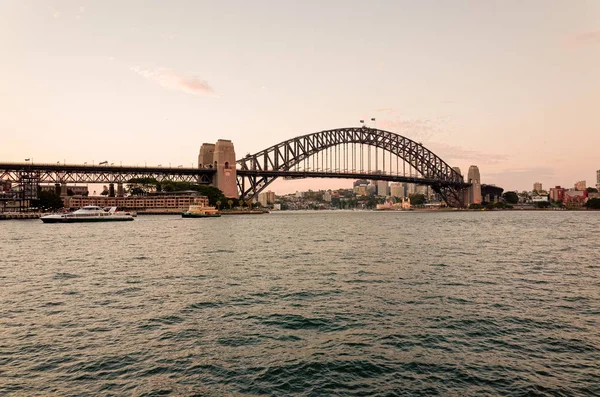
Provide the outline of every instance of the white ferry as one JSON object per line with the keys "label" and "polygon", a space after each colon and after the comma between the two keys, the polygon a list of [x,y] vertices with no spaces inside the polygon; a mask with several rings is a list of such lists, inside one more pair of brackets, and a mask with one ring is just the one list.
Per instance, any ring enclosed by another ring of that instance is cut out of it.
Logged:
{"label": "white ferry", "polygon": [[85,206],[85,207],[70,213],[46,215],[39,218],[45,223],[65,223],[88,222],[100,222],[123,221],[131,221],[134,219],[132,215],[128,213],[121,213],[116,211],[118,207],[111,207],[108,212],[98,206]]}

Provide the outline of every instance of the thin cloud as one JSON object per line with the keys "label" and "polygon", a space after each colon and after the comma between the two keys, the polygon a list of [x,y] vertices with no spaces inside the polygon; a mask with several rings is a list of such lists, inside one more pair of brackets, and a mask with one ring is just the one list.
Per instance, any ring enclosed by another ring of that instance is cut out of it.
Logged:
{"label": "thin cloud", "polygon": [[437,142],[426,143],[425,146],[443,159],[448,162],[457,161],[469,161],[473,164],[478,163],[490,164],[503,162],[509,159],[509,156],[498,154],[485,153],[477,150],[467,149],[458,146]]}
{"label": "thin cloud", "polygon": [[162,68],[151,70],[143,69],[137,66],[129,68],[134,72],[143,77],[160,85],[165,88],[179,91],[194,95],[209,95],[214,93],[213,89],[206,81],[202,80],[195,76],[187,77],[166,68]]}
{"label": "thin cloud", "polygon": [[573,47],[577,47],[589,45],[600,44],[600,30],[595,31],[581,32],[576,34],[570,35],[565,38],[565,42],[568,46]]}

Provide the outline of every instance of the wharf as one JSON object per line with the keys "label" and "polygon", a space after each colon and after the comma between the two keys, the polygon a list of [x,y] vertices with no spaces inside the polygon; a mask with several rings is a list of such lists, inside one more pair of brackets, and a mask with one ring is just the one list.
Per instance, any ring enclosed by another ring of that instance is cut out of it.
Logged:
{"label": "wharf", "polygon": [[220,214],[225,216],[226,215],[256,215],[268,213],[270,212],[267,210],[259,210],[243,211],[230,210],[226,211],[220,211]]}
{"label": "wharf", "polygon": [[0,213],[0,220],[4,220],[23,219],[38,219],[44,214],[36,213],[20,213],[14,212],[16,213]]}

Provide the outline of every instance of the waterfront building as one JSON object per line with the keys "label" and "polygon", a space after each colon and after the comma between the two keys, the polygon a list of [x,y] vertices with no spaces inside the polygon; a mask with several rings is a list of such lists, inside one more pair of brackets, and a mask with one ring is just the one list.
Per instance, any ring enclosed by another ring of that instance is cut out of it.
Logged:
{"label": "waterfront building", "polygon": [[275,202],[275,193],[271,191],[266,191],[268,192],[263,192],[259,193],[258,197],[258,201],[263,207],[267,207],[270,203],[271,204]]}
{"label": "waterfront building", "polygon": [[368,185],[364,184],[361,184],[361,185],[354,187],[354,194],[358,196],[365,196],[368,194],[367,189]]}
{"label": "waterfront building", "polygon": [[182,192],[159,193],[143,196],[113,197],[103,196],[62,196],[64,206],[68,208],[78,209],[86,206],[115,207],[121,209],[141,211],[146,210],[186,210],[193,203],[194,199],[203,198],[197,192],[191,191],[186,191]]}
{"label": "waterfront building", "polygon": [[586,182],[587,181],[584,180],[576,182],[574,186],[575,190],[581,191],[586,190]]}
{"label": "waterfront building", "polygon": [[539,193],[541,190],[542,192],[542,183],[538,182],[535,182],[533,185],[533,190]]}
{"label": "waterfront building", "polygon": [[565,206],[576,207],[580,207],[584,205],[587,200],[587,191],[583,190],[569,189],[570,190],[565,190],[564,195],[563,203]]}
{"label": "waterfront building", "polygon": [[416,191],[416,185],[412,183],[407,183],[406,186],[405,193],[406,191],[406,196],[409,196],[415,193]]}
{"label": "waterfront building", "polygon": [[388,195],[388,182],[386,181],[377,181],[376,184],[376,191],[378,196],[382,196],[384,197]]}
{"label": "waterfront building", "polygon": [[323,197],[323,201],[330,202],[331,202],[332,198],[332,192],[333,191],[329,190],[325,192],[324,191]]}
{"label": "waterfront building", "polygon": [[403,183],[391,183],[390,186],[390,195],[393,197],[401,198],[405,197],[405,188]]}
{"label": "waterfront building", "polygon": [[564,194],[566,189],[565,189],[560,186],[555,186],[554,188],[550,188],[549,196],[552,201],[561,202],[564,200]]}
{"label": "waterfront building", "polygon": [[470,165],[467,178],[467,182],[471,184],[466,193],[466,204],[481,204],[482,200],[480,173],[478,167],[475,165]]}
{"label": "waterfront building", "polygon": [[297,198],[302,198],[304,196],[304,192],[298,191],[296,191],[295,196]]}
{"label": "waterfront building", "polygon": [[596,188],[600,190],[600,170],[597,170],[596,173],[596,179],[597,177],[596,184]]}

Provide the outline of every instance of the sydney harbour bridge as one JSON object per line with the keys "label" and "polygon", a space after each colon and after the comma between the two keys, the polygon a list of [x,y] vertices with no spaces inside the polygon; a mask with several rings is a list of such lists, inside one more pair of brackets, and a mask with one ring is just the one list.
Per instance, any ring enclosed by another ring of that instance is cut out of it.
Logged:
{"label": "sydney harbour bridge", "polygon": [[72,184],[101,183],[110,185],[110,195],[115,194],[114,185],[118,185],[117,194],[123,194],[122,186],[135,178],[154,178],[158,181],[181,181],[214,185],[223,191],[226,196],[240,198],[245,200],[254,198],[277,178],[295,179],[308,178],[338,178],[382,180],[394,182],[404,182],[430,186],[451,207],[465,207],[465,191],[471,185],[464,181],[460,173],[422,144],[396,133],[363,126],[322,131],[293,138],[269,147],[259,152],[236,159],[232,141],[220,140],[215,144],[202,144],[198,160],[198,168],[143,166],[68,164],[0,163],[0,180],[28,186],[43,184],[67,185]]}

